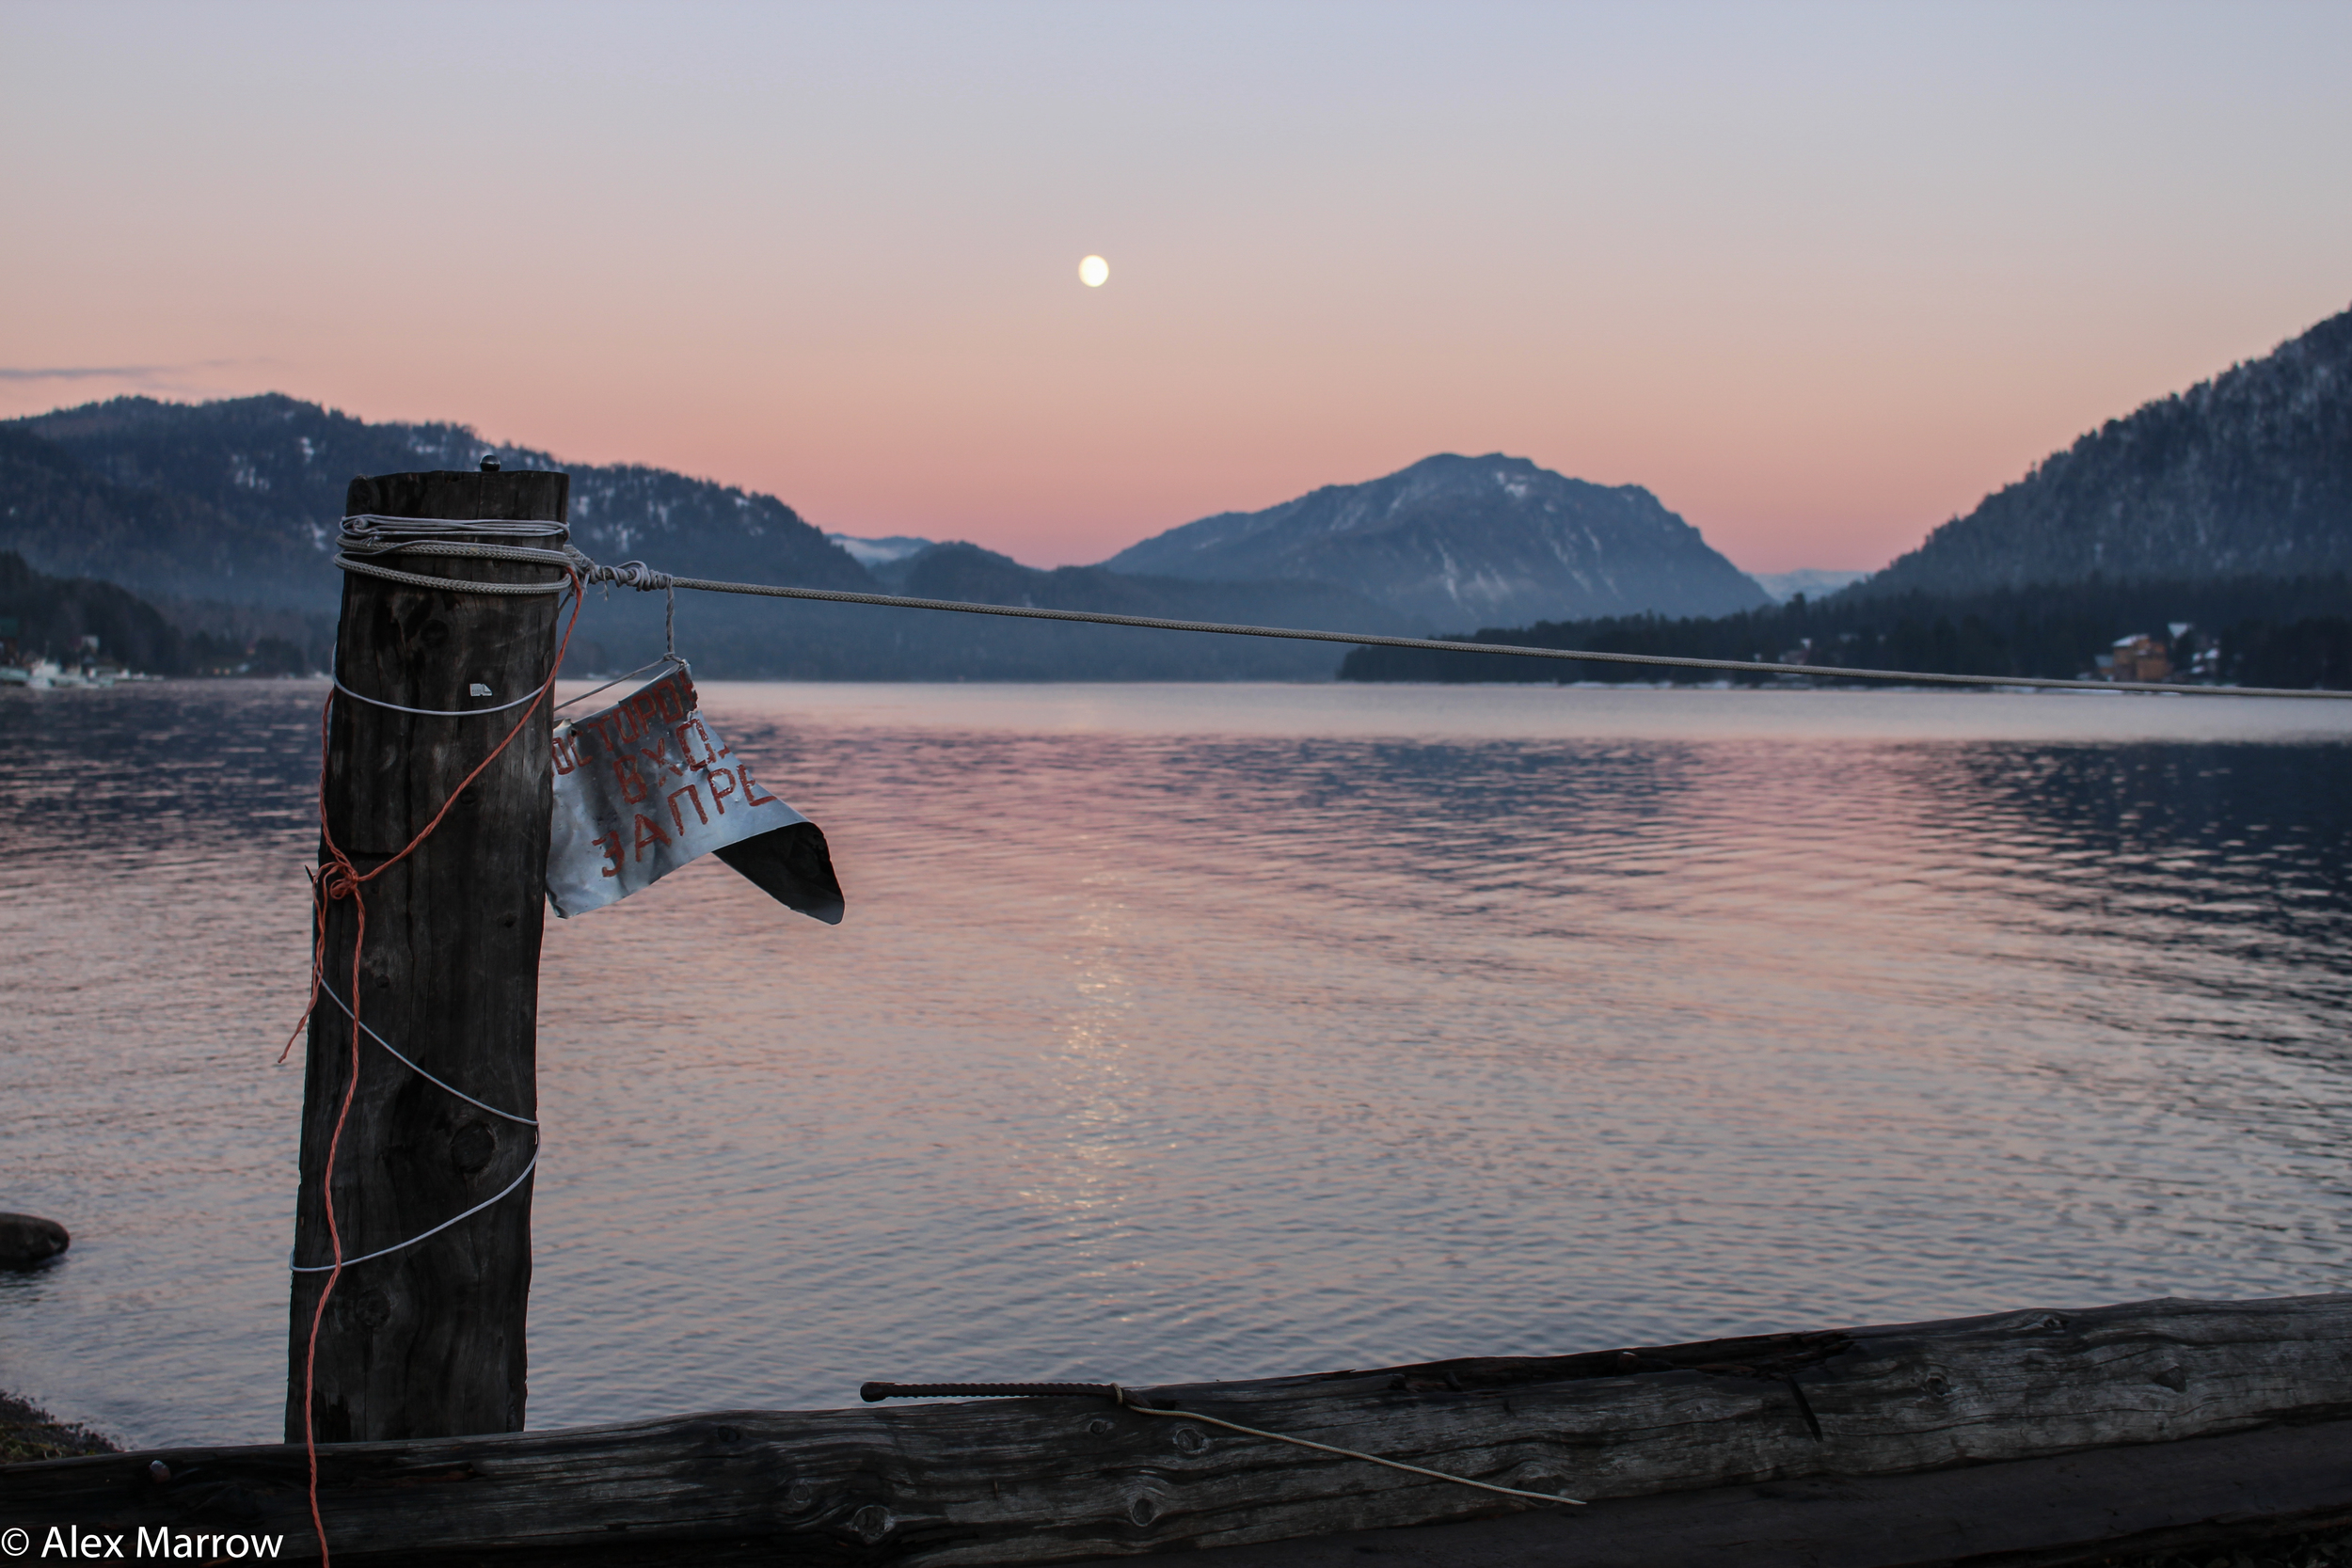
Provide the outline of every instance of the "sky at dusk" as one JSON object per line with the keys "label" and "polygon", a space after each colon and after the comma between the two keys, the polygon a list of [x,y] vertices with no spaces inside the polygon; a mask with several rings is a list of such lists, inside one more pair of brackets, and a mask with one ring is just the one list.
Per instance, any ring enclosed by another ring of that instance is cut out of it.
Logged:
{"label": "sky at dusk", "polygon": [[[120,5],[0,0],[1,416],[135,392],[186,400],[278,390],[371,419],[450,420],[579,462],[643,461],[775,493],[826,530],[971,539],[1038,565],[1093,561],[1177,523],[1388,473],[1433,451],[1506,451],[1594,482],[1645,484],[1744,568],[1875,567],[2098,422],[2252,356],[2351,305],[2352,5]],[[1099,290],[1078,279],[1090,252],[1111,267]]]}

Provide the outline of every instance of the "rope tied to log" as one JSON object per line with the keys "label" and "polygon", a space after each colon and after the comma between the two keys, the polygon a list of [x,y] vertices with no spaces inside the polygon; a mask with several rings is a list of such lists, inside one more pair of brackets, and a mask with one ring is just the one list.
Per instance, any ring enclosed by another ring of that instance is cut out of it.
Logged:
{"label": "rope tied to log", "polygon": [[[451,534],[472,533],[509,538],[554,538],[566,532],[561,523],[492,519],[462,521],[370,516],[345,517],[336,564],[344,570],[436,591],[498,594],[570,594],[572,610],[547,673],[508,732],[454,787],[427,822],[395,853],[363,873],[335,839],[327,812],[327,761],[334,704],[339,694],[393,708],[351,690],[337,678],[322,708],[318,818],[325,861],[313,877],[314,932],[310,996],[277,1059],[283,1063],[326,993],[349,1019],[347,1080],[331,1131],[319,1185],[333,1259],[325,1266],[289,1265],[296,1273],[326,1273],[307,1338],[302,1404],[310,1509],[325,1568],[332,1564],[319,1505],[314,1397],[318,1340],[326,1307],[345,1268],[404,1250],[499,1202],[523,1185],[538,1160],[535,1121],[532,1154],[522,1173],[493,1197],[414,1238],[356,1258],[345,1258],[332,1185],[341,1141],[356,1097],[363,1029],[405,1065],[453,1095],[514,1121],[530,1120],[485,1104],[432,1075],[365,1026],[360,1015],[362,961],[367,929],[366,885],[415,854],[434,834],[464,794],[508,749],[552,691],[582,606],[581,582],[569,551],[537,546],[453,541]],[[558,566],[564,579],[542,584],[491,583],[403,572],[373,563],[372,557],[400,553],[522,562]],[[345,898],[352,902],[355,925],[347,1004],[325,981],[325,950],[331,907]],[[432,716],[467,717],[467,712],[400,709]]]}
{"label": "rope tied to log", "polygon": [[1588,1506],[1582,1499],[1509,1487],[1439,1471],[1376,1455],[1257,1428],[1183,1409],[1147,1404],[1120,1385],[1078,1383],[957,1383],[904,1385],[869,1381],[860,1387],[861,1400],[871,1403],[893,1398],[1055,1397],[1069,1396],[1107,1398],[1124,1409],[1147,1416],[1189,1420],[1267,1440],[1362,1462],[1462,1486],[1540,1503]]}

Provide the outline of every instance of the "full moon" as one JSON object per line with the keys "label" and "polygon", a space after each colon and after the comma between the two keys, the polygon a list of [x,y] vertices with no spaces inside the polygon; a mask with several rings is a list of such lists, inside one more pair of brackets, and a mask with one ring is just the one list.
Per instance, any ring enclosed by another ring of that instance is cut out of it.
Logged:
{"label": "full moon", "polygon": [[1098,255],[1089,255],[1080,261],[1078,271],[1082,283],[1090,288],[1100,288],[1108,277],[1109,268],[1105,260]]}

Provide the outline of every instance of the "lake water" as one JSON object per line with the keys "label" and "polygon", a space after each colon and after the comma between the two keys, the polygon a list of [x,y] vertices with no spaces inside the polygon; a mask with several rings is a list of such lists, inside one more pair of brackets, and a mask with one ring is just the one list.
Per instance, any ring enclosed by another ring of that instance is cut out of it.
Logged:
{"label": "lake water", "polygon": [[[705,705],[769,784],[827,829],[850,902],[838,929],[786,912],[713,861],[548,932],[544,958],[531,1418],[539,1427],[723,1407],[843,1405],[864,1378],[1196,1380],[2179,1295],[2249,1296],[2352,1288],[2352,703],[1926,693],[1294,686],[989,688],[709,686]],[[270,1441],[278,1435],[299,1068],[272,1065],[303,994],[319,686],[223,682],[0,697],[0,1207],[60,1218],[77,1241],[54,1266],[0,1279],[0,1383],[132,1442]]]}

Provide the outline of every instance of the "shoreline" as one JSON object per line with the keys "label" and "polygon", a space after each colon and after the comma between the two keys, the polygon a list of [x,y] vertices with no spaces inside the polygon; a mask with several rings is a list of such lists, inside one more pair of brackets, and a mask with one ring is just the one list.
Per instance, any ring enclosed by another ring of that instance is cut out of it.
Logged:
{"label": "shoreline", "polygon": [[59,1421],[47,1411],[12,1394],[0,1390],[0,1464],[15,1464],[123,1451],[118,1444],[86,1427]]}

